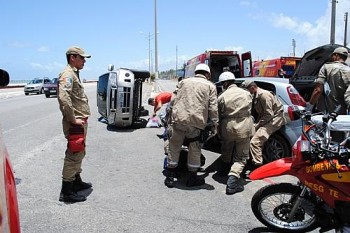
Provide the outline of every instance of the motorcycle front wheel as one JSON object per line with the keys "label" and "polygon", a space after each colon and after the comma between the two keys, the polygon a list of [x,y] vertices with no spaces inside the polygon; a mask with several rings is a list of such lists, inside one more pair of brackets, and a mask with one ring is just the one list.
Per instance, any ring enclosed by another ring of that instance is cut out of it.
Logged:
{"label": "motorcycle front wheel", "polygon": [[251,207],[254,214],[257,219],[266,226],[275,230],[282,232],[308,232],[318,227],[317,221],[314,212],[315,207],[317,203],[315,198],[308,194],[305,195],[292,219],[288,221],[290,212],[294,206],[294,202],[301,192],[301,188],[296,185],[288,183],[280,183],[266,186],[257,191],[254,195],[251,202]]}

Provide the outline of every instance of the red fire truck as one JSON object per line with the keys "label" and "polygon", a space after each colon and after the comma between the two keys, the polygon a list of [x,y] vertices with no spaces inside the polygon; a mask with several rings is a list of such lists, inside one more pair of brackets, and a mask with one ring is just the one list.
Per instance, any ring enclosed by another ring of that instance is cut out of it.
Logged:
{"label": "red fire truck", "polygon": [[194,76],[194,71],[196,66],[201,63],[205,63],[210,67],[212,80],[213,82],[217,82],[220,74],[224,71],[230,71],[234,74],[236,78],[243,77],[247,77],[251,76],[252,66],[251,52],[244,53],[240,56],[236,51],[205,51],[205,52],[187,61],[185,65],[185,72],[184,76],[185,78]]}
{"label": "red fire truck", "polygon": [[300,62],[301,58],[299,57],[281,57],[279,58],[266,60],[254,61],[253,66],[253,76],[272,77],[279,77],[278,73],[279,69],[283,69],[285,78],[289,78],[293,75],[296,68]]}

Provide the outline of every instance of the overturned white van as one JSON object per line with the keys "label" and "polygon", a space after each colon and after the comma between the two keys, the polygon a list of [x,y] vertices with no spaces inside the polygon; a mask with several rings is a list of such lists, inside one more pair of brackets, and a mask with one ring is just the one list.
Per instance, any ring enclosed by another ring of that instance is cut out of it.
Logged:
{"label": "overturned white van", "polygon": [[115,69],[113,65],[110,65],[107,73],[103,74],[98,78],[97,91],[97,103],[98,111],[105,120],[107,121],[108,125],[113,125],[117,127],[130,127],[139,122],[141,116],[146,116],[150,113],[142,107],[142,85],[145,80],[150,77],[150,73],[147,71],[123,68]]}

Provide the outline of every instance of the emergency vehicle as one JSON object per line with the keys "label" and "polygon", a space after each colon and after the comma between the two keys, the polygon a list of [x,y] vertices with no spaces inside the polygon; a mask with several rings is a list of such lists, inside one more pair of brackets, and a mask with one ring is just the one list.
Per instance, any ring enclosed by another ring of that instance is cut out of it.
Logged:
{"label": "emergency vehicle", "polygon": [[252,64],[251,53],[249,52],[244,53],[240,56],[236,51],[205,51],[205,52],[192,58],[185,63],[185,72],[184,77],[186,78],[195,76],[194,75],[195,68],[198,64],[203,63],[208,65],[211,71],[211,76],[213,83],[217,82],[220,74],[225,71],[229,71],[233,73],[236,78],[245,77],[251,77]]}
{"label": "emergency vehicle", "polygon": [[300,63],[301,59],[300,57],[281,57],[279,58],[266,60],[254,61],[253,66],[253,76],[268,77],[279,77],[278,72],[281,69],[283,69],[285,78],[289,78],[294,74],[295,70],[299,63]]}

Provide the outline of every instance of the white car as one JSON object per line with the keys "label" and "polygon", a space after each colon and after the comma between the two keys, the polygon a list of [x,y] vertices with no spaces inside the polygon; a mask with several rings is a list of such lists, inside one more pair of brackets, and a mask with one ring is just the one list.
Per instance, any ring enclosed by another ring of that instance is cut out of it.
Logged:
{"label": "white car", "polygon": [[50,83],[52,81],[48,78],[37,78],[32,80],[24,86],[24,91],[25,95],[29,95],[30,93],[43,94],[44,92],[44,84]]}

